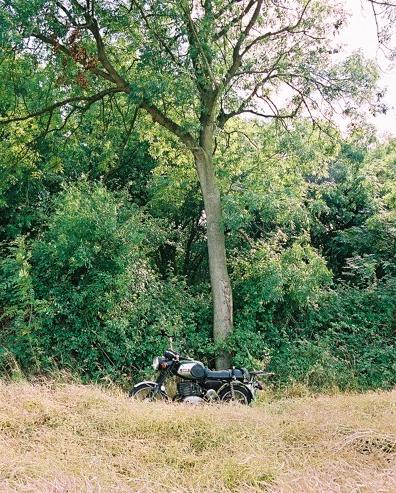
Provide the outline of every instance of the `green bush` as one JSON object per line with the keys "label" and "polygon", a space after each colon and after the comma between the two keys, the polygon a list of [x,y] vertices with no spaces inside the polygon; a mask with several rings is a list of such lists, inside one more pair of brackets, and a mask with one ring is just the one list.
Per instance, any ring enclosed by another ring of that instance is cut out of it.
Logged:
{"label": "green bush", "polygon": [[276,373],[275,382],[282,387],[296,381],[316,390],[336,388],[349,389],[389,388],[396,384],[396,350],[394,341],[396,302],[396,285],[393,277],[387,275],[380,281],[367,273],[373,271],[372,265],[373,259],[351,259],[349,267],[351,283],[331,284],[331,273],[327,270],[324,260],[311,247],[299,242],[285,247],[276,243],[260,243],[246,255],[234,261],[234,272],[236,290],[236,328],[229,342],[236,364],[257,367],[270,360],[269,368]]}
{"label": "green bush", "polygon": [[350,389],[390,388],[396,384],[396,349],[394,341],[395,322],[394,315],[396,307],[395,299],[395,285],[392,279],[374,287],[358,290],[353,287],[345,285],[323,292],[316,304],[307,310],[306,317],[289,326],[278,339],[276,344],[266,350],[272,355],[270,367],[276,374],[277,381],[281,386],[293,382],[300,382],[315,390],[322,390],[336,387],[343,390]]}
{"label": "green bush", "polygon": [[48,372],[56,368],[68,369],[81,375],[83,379],[119,378],[146,368],[153,356],[169,345],[169,336],[181,347],[189,346],[187,342],[195,338],[195,347],[204,336],[197,329],[194,315],[202,304],[198,295],[193,298],[184,283],[172,279],[160,280],[156,274],[149,256],[164,236],[164,232],[156,222],[143,214],[130,204],[126,196],[113,194],[100,185],[91,186],[84,182],[70,187],[57,197],[53,213],[43,234],[28,245],[22,238],[1,263],[1,301],[7,308],[1,318],[3,328],[1,335],[4,354],[11,352],[25,371]]}

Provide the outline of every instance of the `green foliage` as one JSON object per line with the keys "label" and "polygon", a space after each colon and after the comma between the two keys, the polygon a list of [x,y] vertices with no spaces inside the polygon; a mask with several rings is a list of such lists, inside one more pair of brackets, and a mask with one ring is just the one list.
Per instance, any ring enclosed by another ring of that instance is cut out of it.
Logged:
{"label": "green foliage", "polygon": [[[170,345],[211,364],[219,349],[211,338],[211,295],[209,286],[205,223],[202,200],[190,156],[172,139],[143,118],[136,122],[134,101],[124,96],[119,103],[87,108],[82,121],[71,115],[69,125],[62,129],[62,114],[52,115],[58,130],[45,135],[47,117],[3,127],[0,148],[0,370],[9,374],[21,370],[28,374],[66,369],[86,380],[135,380],[147,373],[151,358]],[[325,138],[300,119],[285,132],[277,126],[240,120],[227,123],[224,131],[218,133],[215,163],[219,186],[222,193],[229,264],[234,288],[235,330],[226,343],[236,363],[250,368],[268,364],[279,386],[300,382],[316,390],[335,388],[349,389],[388,388],[395,384],[395,277],[396,273],[395,142],[378,143],[369,131],[359,129],[345,139],[327,125]],[[22,80],[19,89],[33,109],[43,96],[42,81],[52,76],[26,54],[21,57],[15,77]],[[172,98],[187,106],[186,80],[174,82],[164,69],[158,86],[146,84],[162,61],[151,57],[139,83],[150,99],[173,90]],[[1,86],[1,113],[7,113],[15,104],[12,87],[8,83]],[[4,61],[0,69],[5,78],[11,62]],[[25,75],[36,70],[36,78],[30,85]],[[186,113],[187,123],[192,125],[191,111]],[[370,68],[367,80],[375,76]]]}
{"label": "green foliage", "polygon": [[[287,8],[277,2],[205,2],[198,8],[185,2],[134,2],[126,9],[123,2],[68,2],[0,0],[0,124],[0,159],[0,355],[3,369],[17,366],[31,374],[66,368],[88,379],[139,377],[153,356],[170,344],[211,363],[220,349],[212,340],[206,217],[192,156],[199,149],[213,160],[221,193],[229,264],[235,292],[235,331],[225,344],[234,356],[234,363],[253,366],[269,360],[280,385],[296,380],[316,389],[388,387],[394,384],[395,352],[392,342],[395,327],[396,225],[396,141],[378,143],[369,127],[358,127],[345,139],[327,120],[314,127],[300,116],[302,109],[315,118],[319,110],[329,120],[336,106],[352,117],[368,106],[372,112],[383,110],[380,92],[374,102],[377,69],[358,52],[341,61],[332,39],[346,16],[336,2],[295,2]],[[275,117],[287,127],[234,118],[244,112]],[[153,126],[151,116],[162,128]]]}
{"label": "green foliage", "polygon": [[322,290],[331,281],[331,274],[327,269],[324,261],[311,247],[300,242],[296,242],[288,247],[283,247],[280,241],[269,244],[259,244],[244,257],[237,260],[233,273],[236,298],[236,326],[233,338],[233,346],[237,362],[247,364],[251,355],[259,359],[270,351],[271,355],[280,346],[281,342],[287,335],[290,327],[295,325],[296,320],[304,316],[308,308],[315,305]]}
{"label": "green foliage", "polygon": [[40,351],[38,341],[34,334],[39,327],[37,315],[46,313],[45,302],[36,299],[32,280],[30,259],[31,253],[27,248],[25,238],[19,238],[8,250],[7,255],[0,260],[0,304],[3,308],[0,312],[1,336],[0,359],[0,367],[7,372],[10,360],[13,364],[20,354],[23,359],[23,366],[33,371],[38,369],[38,359]]}
{"label": "green foliage", "polygon": [[[338,153],[329,156],[322,152],[322,159],[328,163],[319,176],[308,175],[303,207],[308,208],[308,229],[311,242],[318,250],[293,238],[293,231],[278,219],[278,231],[272,239],[253,243],[248,251],[237,257],[233,273],[236,296],[237,322],[232,344],[238,363],[248,364],[250,360],[270,360],[270,367],[276,374],[279,385],[300,382],[317,390],[336,387],[344,389],[365,389],[375,387],[390,387],[395,384],[396,352],[394,341],[396,304],[395,291],[396,244],[394,240],[395,224],[395,211],[388,199],[393,185],[394,149],[391,143],[369,152],[365,142],[353,136],[348,142],[340,142]],[[271,192],[267,196],[267,203],[271,203]],[[378,164],[379,156],[385,159]]]}
{"label": "green foliage", "polygon": [[[131,174],[121,161],[104,179],[95,179],[98,157],[86,158],[97,145],[95,134],[86,143],[84,154],[69,140],[68,152],[76,152],[84,179],[64,161],[63,171],[56,177],[43,171],[30,196],[36,227],[22,226],[30,234],[18,237],[19,221],[28,214],[23,206],[16,215],[3,216],[3,238],[7,238],[0,259],[0,364],[3,372],[42,373],[64,368],[87,380],[109,379],[121,381],[142,377],[154,356],[170,344],[211,364],[219,348],[211,340],[211,308],[201,201],[188,163],[171,144],[145,133],[151,148],[137,135],[126,152],[136,159],[137,179],[129,180]],[[255,368],[267,364],[276,373],[275,382],[282,387],[296,381],[316,390],[339,388],[346,389],[388,388],[395,384],[396,354],[394,343],[395,317],[395,212],[393,207],[394,147],[391,142],[370,151],[354,139],[331,146],[305,141],[298,126],[294,134],[278,135],[272,128],[248,126],[244,130],[254,146],[243,135],[233,147],[219,151],[230,159],[228,168],[219,168],[220,183],[225,195],[227,242],[232,255],[230,266],[234,289],[235,329],[227,343],[236,364]],[[14,175],[11,191],[35,183],[23,173]],[[9,137],[9,155],[4,155],[3,170],[12,172],[14,138]],[[26,204],[24,196],[5,195],[7,203]],[[52,148],[40,149],[40,155],[54,156]],[[32,162],[45,162],[35,156]]]}
{"label": "green foliage", "polygon": [[324,292],[317,306],[309,311],[305,320],[299,324],[299,332],[286,339],[274,356],[272,363],[282,381],[286,382],[291,379],[302,382],[319,390],[323,388],[336,387],[343,389],[364,389],[379,387],[391,388],[396,382],[396,351],[394,345],[395,315],[395,284],[393,279],[367,289],[358,289],[348,286],[342,286],[336,290]]}
{"label": "green foliage", "polygon": [[193,337],[196,327],[187,287],[172,280],[160,282],[147,258],[165,235],[156,222],[129,203],[126,194],[113,194],[100,185],[89,186],[85,181],[68,188],[56,197],[53,212],[42,235],[31,243],[28,251],[24,241],[20,239],[17,245],[2,262],[1,302],[9,307],[2,316],[3,342],[25,370],[48,371],[56,367],[67,368],[87,378],[119,378],[123,375],[130,375],[132,367],[144,367],[157,352],[165,348],[169,342],[166,336],[171,336],[180,344],[186,339]]}

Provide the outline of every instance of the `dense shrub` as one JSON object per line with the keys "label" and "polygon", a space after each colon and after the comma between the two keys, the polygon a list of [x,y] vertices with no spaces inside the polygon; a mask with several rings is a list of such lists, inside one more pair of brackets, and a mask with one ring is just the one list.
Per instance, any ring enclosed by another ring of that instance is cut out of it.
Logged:
{"label": "dense shrub", "polygon": [[246,354],[257,363],[263,359],[270,362],[269,367],[276,375],[276,383],[281,386],[296,382],[302,383],[308,387],[317,390],[337,388],[346,389],[390,388],[396,384],[396,350],[395,339],[396,287],[394,279],[386,279],[380,284],[363,289],[342,285],[334,289],[322,290],[313,303],[285,324],[274,324],[273,320],[260,321],[256,319],[256,328],[247,333],[242,328],[236,331],[235,336],[238,357],[245,356],[240,362],[247,364]]}
{"label": "dense shrub", "polygon": [[150,264],[150,254],[164,235],[159,225],[128,202],[127,196],[112,194],[100,185],[91,186],[83,182],[70,187],[57,197],[54,210],[42,235],[28,245],[24,239],[20,239],[1,263],[1,303],[7,309],[1,314],[3,354],[6,360],[10,351],[24,370],[46,372],[58,367],[78,373],[84,378],[119,378],[146,367],[153,355],[168,346],[170,337],[182,347],[187,345],[186,340],[195,339],[195,346],[199,349],[200,337],[195,338],[196,328],[195,314],[200,309],[199,295],[193,299],[184,283],[173,279],[160,280]]}
{"label": "dense shrub", "polygon": [[[234,351],[236,363],[248,366],[269,363],[269,368],[276,373],[276,384],[283,385],[298,381],[315,390],[335,388],[348,389],[389,388],[396,384],[396,348],[395,344],[396,324],[396,286],[394,277],[388,275],[379,280],[375,276],[377,262],[383,262],[383,258],[353,258],[347,264],[349,283],[331,284],[331,275],[323,259],[310,247],[298,242],[289,247],[283,248],[276,242],[258,245],[245,256],[238,259],[234,265],[237,316],[235,331],[230,341],[230,348]],[[387,266],[391,270],[389,260]]]}

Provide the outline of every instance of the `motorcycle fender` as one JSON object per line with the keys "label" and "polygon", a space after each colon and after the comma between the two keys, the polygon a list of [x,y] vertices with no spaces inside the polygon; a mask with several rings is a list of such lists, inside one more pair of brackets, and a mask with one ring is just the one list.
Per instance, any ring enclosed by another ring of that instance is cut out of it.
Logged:
{"label": "motorcycle fender", "polygon": [[[251,386],[242,382],[236,381],[235,384],[244,386],[250,393],[253,400],[255,397],[255,392],[253,391],[252,390]],[[219,393],[228,386],[230,385],[230,382],[226,382],[228,383],[224,383],[218,390],[217,393]]]}
{"label": "motorcycle fender", "polygon": [[[138,383],[132,388],[135,388],[143,384],[151,384],[149,385],[155,386],[157,385],[156,382],[152,381],[142,381]],[[164,385],[161,386],[161,391],[165,392],[165,390],[166,390]]]}

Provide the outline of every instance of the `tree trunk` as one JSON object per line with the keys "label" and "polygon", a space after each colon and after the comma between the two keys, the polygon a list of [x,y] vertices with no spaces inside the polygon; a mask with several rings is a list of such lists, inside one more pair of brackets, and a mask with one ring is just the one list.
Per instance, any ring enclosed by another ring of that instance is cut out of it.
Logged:
{"label": "tree trunk", "polygon": [[[212,154],[201,147],[194,150],[194,157],[203,196],[207,227],[207,239],[210,275],[213,303],[213,336],[215,342],[219,342],[224,341],[231,332],[233,325],[233,306],[231,285],[228,273],[226,259],[225,239],[222,213],[220,197],[220,193],[216,184]],[[226,351],[222,351],[216,359],[216,369],[230,368],[230,354]]]}

